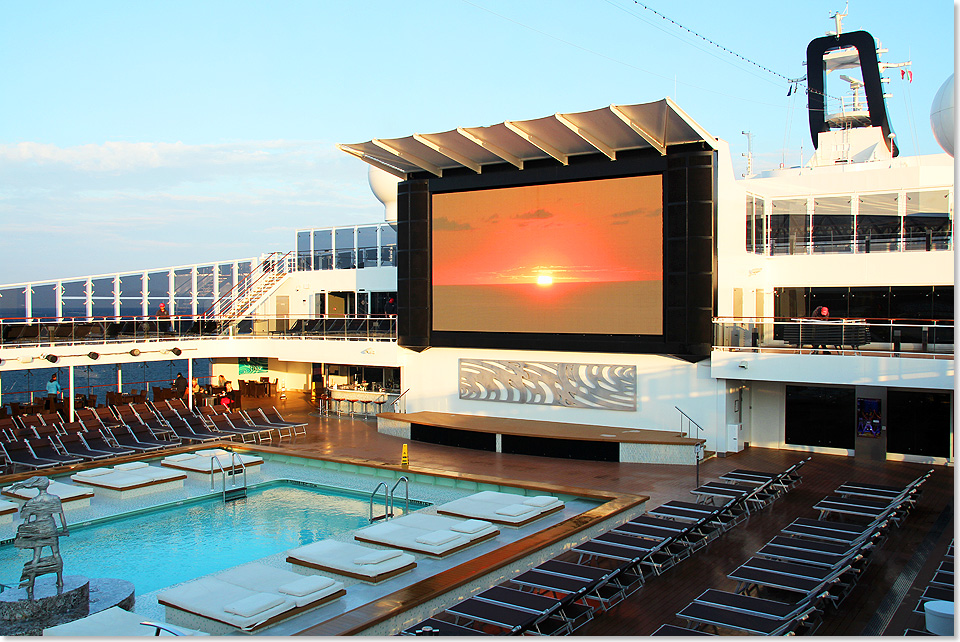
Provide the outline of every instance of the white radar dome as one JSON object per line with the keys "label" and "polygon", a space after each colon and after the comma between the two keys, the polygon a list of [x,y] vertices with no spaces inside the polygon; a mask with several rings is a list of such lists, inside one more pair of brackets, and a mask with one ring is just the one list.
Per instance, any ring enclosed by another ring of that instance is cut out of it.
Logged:
{"label": "white radar dome", "polygon": [[397,219],[397,186],[401,179],[393,175],[370,164],[368,172],[368,181],[371,189],[376,197],[385,207],[385,221],[396,223]]}
{"label": "white radar dome", "polygon": [[952,157],[954,156],[954,141],[955,131],[954,108],[954,76],[952,73],[938,91],[932,102],[931,111],[931,125],[935,138],[942,149]]}

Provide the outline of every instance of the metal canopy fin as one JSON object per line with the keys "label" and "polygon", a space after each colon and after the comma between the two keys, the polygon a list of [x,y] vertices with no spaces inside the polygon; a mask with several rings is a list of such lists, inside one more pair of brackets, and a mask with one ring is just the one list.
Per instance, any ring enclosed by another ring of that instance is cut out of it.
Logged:
{"label": "metal canopy fin", "polygon": [[381,148],[403,159],[408,161],[429,172],[439,177],[442,177],[442,169],[435,165],[390,143],[382,140],[374,138],[371,142]]}
{"label": "metal canopy fin", "polygon": [[623,111],[618,105],[612,105],[608,108],[628,126],[654,148],[662,155],[666,155],[666,149],[665,140],[659,139],[656,135],[649,131]]}
{"label": "metal canopy fin", "polygon": [[566,115],[559,113],[553,114],[557,120],[571,131],[586,141],[609,158],[611,160],[616,160],[616,151],[588,130],[575,124]]}
{"label": "metal canopy fin", "polygon": [[479,174],[481,171],[481,165],[475,161],[465,156],[439,144],[430,139],[425,135],[414,133],[413,138],[422,144],[447,157],[456,162],[461,164]]}
{"label": "metal canopy fin", "polygon": [[462,136],[504,160],[510,163],[519,169],[523,170],[523,161],[519,158],[491,142],[475,131],[463,127],[459,127],[455,130]]}
{"label": "metal canopy fin", "polygon": [[370,156],[343,144],[336,144],[340,150],[350,154],[366,162],[405,181],[408,177],[407,173],[379,159]]}
{"label": "metal canopy fin", "polygon": [[568,155],[562,152],[533,134],[526,130],[516,121],[504,121],[504,125],[510,130],[525,140],[530,143],[560,162],[564,165],[568,165]]}

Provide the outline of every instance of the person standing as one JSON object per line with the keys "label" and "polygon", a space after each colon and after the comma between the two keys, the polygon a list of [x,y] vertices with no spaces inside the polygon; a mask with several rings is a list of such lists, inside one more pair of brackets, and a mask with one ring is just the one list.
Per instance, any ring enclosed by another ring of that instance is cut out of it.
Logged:
{"label": "person standing", "polygon": [[188,384],[187,380],[183,377],[182,373],[178,373],[173,385],[176,392],[177,397],[182,398],[184,397],[187,389]]}
{"label": "person standing", "polygon": [[47,409],[52,411],[56,409],[56,401],[62,390],[57,378],[57,374],[53,373],[46,385],[47,397]]}

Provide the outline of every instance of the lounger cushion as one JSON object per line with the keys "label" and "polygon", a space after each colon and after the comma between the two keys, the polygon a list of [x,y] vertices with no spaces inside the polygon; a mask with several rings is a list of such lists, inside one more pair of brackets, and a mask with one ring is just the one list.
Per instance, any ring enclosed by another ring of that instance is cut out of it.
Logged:
{"label": "lounger cushion", "polygon": [[551,496],[534,496],[536,497],[531,497],[524,500],[523,504],[530,506],[541,508],[554,505],[559,502],[558,498]]}
{"label": "lounger cushion", "polygon": [[514,505],[505,506],[496,510],[496,514],[514,517],[537,511],[534,507],[521,504],[512,504]]}
{"label": "lounger cushion", "polygon": [[281,605],[285,602],[282,597],[268,593],[257,593],[225,605],[222,610],[234,614],[244,617],[251,617],[274,607]]}
{"label": "lounger cushion", "polygon": [[450,530],[461,533],[470,534],[476,533],[491,526],[491,523],[485,520],[470,519],[461,523],[451,526]]}
{"label": "lounger cushion", "polygon": [[165,457],[164,461],[174,462],[187,461],[185,460],[196,459],[197,455],[190,453],[182,453],[176,455]]}
{"label": "lounger cushion", "polygon": [[335,580],[328,577],[317,575],[311,575],[282,585],[278,587],[279,592],[290,595],[299,597],[325,589],[335,584]]}
{"label": "lounger cushion", "polygon": [[81,477],[94,477],[103,475],[108,474],[114,472],[111,468],[94,468],[89,470],[79,471],[74,475]]}
{"label": "lounger cushion", "polygon": [[374,551],[368,554],[358,557],[353,560],[354,564],[362,565],[379,564],[399,556],[403,553],[398,550],[386,550],[384,551]]}
{"label": "lounger cushion", "polygon": [[132,462],[121,464],[114,466],[114,470],[121,471],[125,471],[134,470],[142,468],[148,467],[148,463],[139,461],[137,462]]}
{"label": "lounger cushion", "polygon": [[453,531],[447,530],[440,530],[427,533],[416,538],[416,542],[432,546],[440,546],[456,539],[461,536]]}
{"label": "lounger cushion", "polygon": [[230,451],[218,448],[218,449],[199,450],[194,452],[196,455],[202,457],[210,457],[226,455],[230,456]]}

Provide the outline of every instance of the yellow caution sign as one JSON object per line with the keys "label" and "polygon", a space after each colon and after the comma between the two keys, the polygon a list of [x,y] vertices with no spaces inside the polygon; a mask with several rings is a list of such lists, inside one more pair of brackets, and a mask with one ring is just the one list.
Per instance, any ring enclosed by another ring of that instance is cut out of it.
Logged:
{"label": "yellow caution sign", "polygon": [[408,445],[403,443],[402,449],[401,462],[401,466],[405,467],[409,466],[408,449]]}

